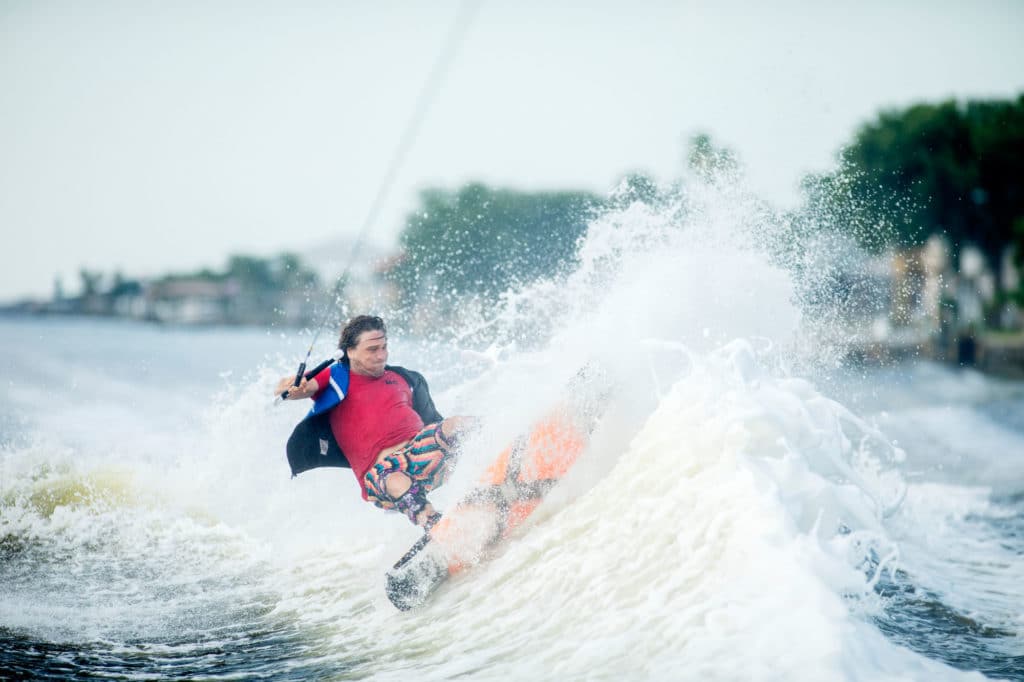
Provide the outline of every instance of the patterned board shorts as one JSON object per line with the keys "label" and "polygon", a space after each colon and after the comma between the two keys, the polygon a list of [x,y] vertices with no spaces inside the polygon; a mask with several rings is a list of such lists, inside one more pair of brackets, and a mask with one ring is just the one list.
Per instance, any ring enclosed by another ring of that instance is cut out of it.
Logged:
{"label": "patterned board shorts", "polygon": [[397,472],[404,473],[415,483],[419,482],[423,491],[428,492],[442,485],[447,481],[456,460],[455,438],[444,434],[441,427],[442,421],[427,425],[418,433],[401,449],[389,455],[372,466],[364,476],[364,485],[368,500],[382,509],[390,510],[395,508],[394,500],[386,493],[385,482],[390,474]]}

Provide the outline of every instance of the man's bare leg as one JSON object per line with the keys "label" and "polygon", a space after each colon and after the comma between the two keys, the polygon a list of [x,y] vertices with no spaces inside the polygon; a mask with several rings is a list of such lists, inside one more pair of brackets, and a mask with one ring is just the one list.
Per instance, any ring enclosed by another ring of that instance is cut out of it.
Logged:
{"label": "man's bare leg", "polygon": [[[477,417],[467,416],[458,416],[443,420],[439,425],[443,440],[451,444],[452,448],[457,448],[459,439],[480,427],[481,420]],[[385,491],[393,500],[397,500],[408,492],[413,485],[411,478],[405,473],[397,471],[388,475],[384,480]],[[434,507],[423,497],[424,507],[416,513],[414,524],[422,527],[436,513]]]}
{"label": "man's bare leg", "polygon": [[461,436],[471,432],[479,428],[482,420],[478,417],[472,416],[458,416],[448,418],[442,421],[440,425],[442,433],[446,436],[451,437]]}
{"label": "man's bare leg", "polygon": [[[408,475],[401,472],[393,472],[386,477],[385,482],[385,491],[392,499],[396,500],[407,493],[412,486],[412,482]],[[427,501],[424,507],[416,514],[415,525],[423,527],[429,518],[433,516],[435,511],[431,503]]]}

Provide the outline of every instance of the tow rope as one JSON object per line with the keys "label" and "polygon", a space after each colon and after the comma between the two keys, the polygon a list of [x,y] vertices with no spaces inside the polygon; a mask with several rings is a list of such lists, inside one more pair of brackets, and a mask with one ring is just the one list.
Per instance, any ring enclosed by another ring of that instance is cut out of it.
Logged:
{"label": "tow rope", "polygon": [[[366,235],[377,217],[403,164],[419,133],[420,125],[436,95],[478,10],[481,0],[464,0],[461,4],[440,52],[417,98],[412,115],[400,139],[376,194],[351,250],[349,260],[342,272],[334,281],[329,299],[305,357],[299,365],[292,387],[297,387],[304,378],[311,378],[341,357],[339,356],[325,361],[310,372],[305,371],[315,345],[328,319],[331,308],[331,298],[336,304],[341,288],[345,282]],[[290,389],[283,392],[275,402],[287,399]]]}

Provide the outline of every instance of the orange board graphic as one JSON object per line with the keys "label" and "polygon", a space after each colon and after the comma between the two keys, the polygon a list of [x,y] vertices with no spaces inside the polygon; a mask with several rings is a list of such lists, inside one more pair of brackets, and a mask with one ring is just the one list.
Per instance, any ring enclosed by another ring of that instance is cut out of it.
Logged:
{"label": "orange board graphic", "polygon": [[591,390],[571,393],[569,398],[533,425],[528,433],[518,438],[498,455],[479,479],[478,486],[436,523],[387,574],[387,594],[395,606],[403,610],[419,605],[447,578],[478,563],[497,545],[532,515],[548,492],[572,468],[586,448],[604,397]]}

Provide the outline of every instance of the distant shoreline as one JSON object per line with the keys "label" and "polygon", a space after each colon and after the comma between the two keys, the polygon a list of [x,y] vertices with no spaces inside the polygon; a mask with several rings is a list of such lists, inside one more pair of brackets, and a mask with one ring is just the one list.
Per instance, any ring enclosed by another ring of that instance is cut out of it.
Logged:
{"label": "distant shoreline", "polygon": [[33,312],[4,309],[0,309],[0,321],[38,322],[45,321],[91,322],[105,324],[128,325],[178,331],[200,330],[304,330],[308,325],[293,325],[285,323],[271,322],[264,323],[250,322],[177,322],[118,315],[98,315],[78,313]]}
{"label": "distant shoreline", "polygon": [[[887,343],[882,341],[850,346],[845,355],[846,361],[856,364],[879,366],[897,366],[904,363],[923,360],[947,366],[973,369],[993,377],[1014,381],[1024,381],[1024,333],[984,332],[970,338],[973,348],[968,362],[961,361],[957,352],[968,337],[958,339],[953,348],[942,351],[936,339],[913,343]],[[284,330],[299,331],[309,326],[289,324],[285,321],[252,322],[208,321],[184,322],[149,319],[113,314],[98,315],[75,312],[62,313],[49,311],[40,312],[0,308],[0,321],[28,322],[53,321],[115,323],[171,331],[211,331],[220,330],[257,331]]]}

